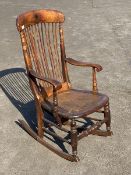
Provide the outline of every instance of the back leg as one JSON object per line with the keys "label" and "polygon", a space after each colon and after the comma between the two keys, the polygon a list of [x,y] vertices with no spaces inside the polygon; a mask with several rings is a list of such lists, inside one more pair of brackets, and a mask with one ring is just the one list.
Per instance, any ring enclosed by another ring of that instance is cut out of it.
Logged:
{"label": "back leg", "polygon": [[110,112],[109,101],[104,107],[104,117],[106,120],[105,125],[106,123],[106,129],[107,131],[111,131],[111,116]]}
{"label": "back leg", "polygon": [[43,136],[43,115],[44,117],[43,111],[41,107],[41,105],[39,101],[37,100],[35,101],[36,105],[37,119],[38,131],[38,135],[41,139]]}

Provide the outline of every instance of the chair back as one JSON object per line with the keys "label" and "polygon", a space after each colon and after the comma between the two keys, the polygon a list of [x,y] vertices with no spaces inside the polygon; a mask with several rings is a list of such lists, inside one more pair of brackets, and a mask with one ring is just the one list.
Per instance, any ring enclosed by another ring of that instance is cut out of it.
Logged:
{"label": "chair back", "polygon": [[[66,64],[64,60],[66,56],[65,55],[64,38],[62,25],[65,19],[64,15],[60,12],[55,10],[34,10],[22,14],[18,16],[16,23],[18,31],[19,31],[21,38],[22,45],[24,57],[26,65],[27,71],[30,69],[33,69],[42,76],[48,78],[52,78],[58,80],[63,83],[68,82],[68,78]],[[47,83],[39,82],[47,89],[50,85]]]}

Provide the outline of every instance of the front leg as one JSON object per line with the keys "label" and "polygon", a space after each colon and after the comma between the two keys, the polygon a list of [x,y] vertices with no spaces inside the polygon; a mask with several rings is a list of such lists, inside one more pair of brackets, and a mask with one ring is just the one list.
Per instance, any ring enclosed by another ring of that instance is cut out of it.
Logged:
{"label": "front leg", "polygon": [[78,162],[79,160],[79,158],[77,156],[77,142],[78,144],[77,136],[77,132],[75,119],[72,119],[71,122],[71,141],[72,151],[72,155]]}

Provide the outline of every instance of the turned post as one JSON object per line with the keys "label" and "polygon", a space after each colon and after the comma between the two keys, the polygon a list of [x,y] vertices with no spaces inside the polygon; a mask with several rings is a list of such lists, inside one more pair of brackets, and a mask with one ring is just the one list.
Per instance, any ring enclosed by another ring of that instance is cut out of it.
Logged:
{"label": "turned post", "polygon": [[58,105],[57,92],[55,88],[53,86],[53,106],[54,104],[53,110],[53,114],[56,119],[57,122],[60,127],[62,127],[62,123],[60,117],[58,115]]}
{"label": "turned post", "polygon": [[72,151],[72,155],[75,156],[77,155],[77,132],[75,119],[72,119],[71,122],[71,141]]}
{"label": "turned post", "polygon": [[27,44],[25,36],[23,31],[21,31],[20,34],[22,46],[23,53],[26,67],[26,68],[28,72],[29,67],[31,69],[32,68],[32,64],[30,59],[29,56],[27,49]]}
{"label": "turned post", "polygon": [[62,68],[63,78],[65,82],[70,82],[69,77],[68,75],[67,64],[65,61],[66,55],[65,51],[64,38],[64,34],[62,26],[62,23],[60,23],[59,26],[60,38],[60,42],[61,54],[61,58]]}
{"label": "turned post", "polygon": [[98,91],[97,85],[96,72],[95,68],[93,66],[92,71],[92,75],[93,87],[92,86],[93,90],[93,92],[95,95]]}
{"label": "turned post", "polygon": [[[29,77],[29,79],[30,85],[33,91],[36,91],[34,92],[35,96],[36,109],[37,115],[37,119],[38,133],[39,137],[41,137],[42,139],[43,135],[43,128],[42,130],[43,124],[43,112],[41,106],[41,102],[40,102],[41,100],[39,95],[37,91],[36,90],[35,83],[32,81],[36,81],[35,79],[33,80]],[[20,33],[22,46],[23,52],[24,57],[27,70],[27,73],[29,73],[28,70],[31,69],[32,69],[32,65],[31,60],[28,53],[27,48],[27,44],[24,32],[22,30]],[[23,28],[24,30],[24,26],[22,26]]]}
{"label": "turned post", "polygon": [[109,101],[104,107],[104,117],[106,120],[105,124],[106,122],[106,127],[107,131],[110,131],[111,129],[110,122],[111,124],[111,117],[110,112]]}

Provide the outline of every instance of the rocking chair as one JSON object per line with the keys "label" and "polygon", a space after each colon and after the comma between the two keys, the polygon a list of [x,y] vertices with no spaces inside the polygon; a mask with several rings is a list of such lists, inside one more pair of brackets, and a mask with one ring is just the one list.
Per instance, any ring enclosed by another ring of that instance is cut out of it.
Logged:
{"label": "rocking chair", "polygon": [[[37,116],[37,132],[31,129],[25,122],[21,120],[20,122],[23,128],[34,138],[43,145],[60,156],[68,160],[73,161],[78,161],[79,159],[77,155],[77,145],[79,140],[89,135],[110,136],[112,135],[111,128],[111,121],[109,105],[109,99],[106,95],[99,93],[97,88],[96,73],[102,70],[102,67],[99,65],[86,62],[82,62],[66,57],[65,50],[64,42],[63,25],[65,19],[64,15],[60,12],[55,10],[34,10],[21,14],[17,19],[17,28],[20,34],[24,58],[25,62],[30,85],[35,100]],[[75,66],[90,67],[92,68],[92,91],[84,90],[73,89],[70,82],[67,67],[68,63]],[[72,150],[71,154],[65,152],[58,149],[54,146],[46,141],[45,136],[46,133],[63,141],[63,143],[66,142],[71,145]],[[81,127],[77,125],[81,119],[87,119],[91,121],[91,125],[87,127]],[[59,132],[63,131],[69,134],[69,139],[66,137],[62,137],[51,130],[49,130],[53,127],[57,128]],[[97,113],[103,113],[104,115],[103,119],[93,118],[88,115],[96,112]],[[47,119],[44,114],[46,112],[52,115],[54,120]],[[100,128],[104,123],[106,126],[106,130],[101,130]]]}

